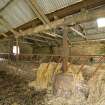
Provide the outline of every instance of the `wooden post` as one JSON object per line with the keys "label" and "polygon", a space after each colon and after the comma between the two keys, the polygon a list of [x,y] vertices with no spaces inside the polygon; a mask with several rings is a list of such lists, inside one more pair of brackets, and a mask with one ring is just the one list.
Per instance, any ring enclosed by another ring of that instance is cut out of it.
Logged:
{"label": "wooden post", "polygon": [[16,36],[16,61],[18,61],[19,57],[19,47],[18,38]]}
{"label": "wooden post", "polygon": [[68,35],[68,27],[66,26],[64,26],[64,30],[63,39],[63,65],[62,63],[63,67],[63,72],[66,72],[68,68],[68,61],[69,53],[69,49],[68,38],[67,33]]}

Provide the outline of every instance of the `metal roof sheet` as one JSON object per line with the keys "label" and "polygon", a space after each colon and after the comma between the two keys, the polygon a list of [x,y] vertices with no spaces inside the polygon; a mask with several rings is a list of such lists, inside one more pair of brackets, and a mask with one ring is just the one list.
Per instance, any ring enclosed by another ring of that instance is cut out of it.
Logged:
{"label": "metal roof sheet", "polygon": [[45,14],[47,14],[55,11],[68,6],[76,3],[81,1],[83,0],[37,0],[37,2],[42,9],[43,9]]}
{"label": "metal roof sheet", "polygon": [[[2,10],[0,11],[0,15],[2,15],[6,21],[8,21],[9,24],[14,28],[15,28],[26,23],[36,17],[35,13],[32,10],[27,3],[26,0],[10,0],[12,1],[8,0],[0,0],[0,8],[2,8],[4,8]],[[38,3],[41,8],[43,9],[44,13],[49,14],[47,13],[53,12],[57,10],[65,7],[80,1],[81,0],[37,0]],[[6,31],[6,29],[2,26],[0,26],[0,31]],[[9,2],[11,2],[6,6],[6,8],[5,5]]]}

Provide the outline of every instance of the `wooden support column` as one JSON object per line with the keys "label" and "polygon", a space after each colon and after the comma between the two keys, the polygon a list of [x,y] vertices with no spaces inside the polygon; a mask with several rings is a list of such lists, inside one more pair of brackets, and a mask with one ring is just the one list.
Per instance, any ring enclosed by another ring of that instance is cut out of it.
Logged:
{"label": "wooden support column", "polygon": [[64,26],[64,30],[63,39],[63,72],[66,72],[68,68],[68,61],[69,53],[69,49],[68,38],[68,34],[67,36],[68,32],[68,27],[66,26]]}
{"label": "wooden support column", "polygon": [[19,48],[18,37],[16,37],[16,61],[18,61],[19,57]]}

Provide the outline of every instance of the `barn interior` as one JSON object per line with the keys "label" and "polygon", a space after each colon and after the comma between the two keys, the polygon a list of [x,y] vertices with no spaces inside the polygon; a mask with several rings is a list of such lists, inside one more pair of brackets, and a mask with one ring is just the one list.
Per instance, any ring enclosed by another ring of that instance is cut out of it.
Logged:
{"label": "barn interior", "polygon": [[105,0],[0,0],[0,105],[105,105]]}

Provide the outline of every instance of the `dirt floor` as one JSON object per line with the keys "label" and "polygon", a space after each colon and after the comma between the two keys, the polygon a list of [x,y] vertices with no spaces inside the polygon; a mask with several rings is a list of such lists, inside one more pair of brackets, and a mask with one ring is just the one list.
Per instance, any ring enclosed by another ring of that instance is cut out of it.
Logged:
{"label": "dirt floor", "polygon": [[[76,84],[74,85],[77,86],[77,85],[83,88],[77,88],[80,89],[70,93],[72,93],[67,99],[66,99],[62,97],[56,97],[56,95],[53,95],[51,89],[49,88],[46,90],[41,91],[37,90],[34,89],[36,88],[30,87],[29,88],[29,83],[36,79],[35,76],[35,69],[34,64],[24,64],[20,65],[6,64],[0,64],[0,105],[105,105],[105,71],[104,73],[105,68],[105,64],[101,65],[100,69],[99,66],[101,64],[91,65],[85,65],[85,67],[83,69],[83,76],[86,83],[85,85],[84,82],[80,81],[79,83],[81,83],[80,85]],[[83,93],[87,93],[87,91],[82,91],[85,89],[89,89],[89,93],[87,98],[85,97],[84,99],[83,94],[79,94],[82,92]],[[98,71],[95,74],[94,78],[90,79],[91,75],[93,74],[97,67],[98,67]],[[81,67],[77,65],[77,70]],[[74,67],[73,71],[75,69]],[[79,80],[81,79],[79,78],[78,78]],[[71,86],[70,89],[72,89]],[[76,67],[76,66],[72,66],[75,67]],[[75,93],[76,91],[76,94],[74,94]],[[75,97],[73,96],[75,95]],[[99,103],[101,104],[98,104]]]}
{"label": "dirt floor", "polygon": [[28,86],[28,81],[22,77],[18,75],[14,75],[5,71],[4,69],[3,71],[3,67],[4,66],[0,67],[0,105],[44,105],[44,98],[46,95],[46,91],[41,91],[37,92],[33,89],[30,89]]}

